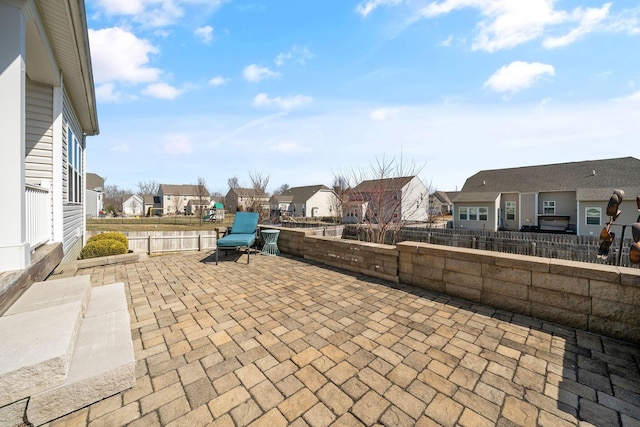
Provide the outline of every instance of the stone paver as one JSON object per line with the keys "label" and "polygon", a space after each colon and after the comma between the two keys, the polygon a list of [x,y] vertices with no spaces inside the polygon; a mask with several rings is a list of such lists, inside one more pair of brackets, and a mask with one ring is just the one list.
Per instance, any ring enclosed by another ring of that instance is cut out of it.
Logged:
{"label": "stone paver", "polygon": [[574,426],[587,425],[640,426],[640,350],[639,346],[427,291],[350,274],[288,257],[252,257],[250,264],[227,257],[216,266],[210,253],[190,253],[149,258],[132,264],[105,266],[82,270],[78,274],[90,274],[93,287],[120,281],[126,284],[136,358],[136,387],[52,422],[50,426],[81,425],[298,426],[450,425],[477,426],[489,425]]}

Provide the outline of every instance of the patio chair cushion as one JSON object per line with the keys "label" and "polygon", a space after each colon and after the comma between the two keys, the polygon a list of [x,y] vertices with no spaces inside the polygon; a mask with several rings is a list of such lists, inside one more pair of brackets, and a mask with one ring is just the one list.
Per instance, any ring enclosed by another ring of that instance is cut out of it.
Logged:
{"label": "patio chair cushion", "polygon": [[257,227],[258,219],[258,212],[239,212],[236,213],[230,234],[251,234],[255,233]]}
{"label": "patio chair cushion", "polygon": [[253,245],[256,239],[256,233],[233,233],[219,239],[218,238],[217,245],[219,247],[234,247],[245,246],[249,247]]}

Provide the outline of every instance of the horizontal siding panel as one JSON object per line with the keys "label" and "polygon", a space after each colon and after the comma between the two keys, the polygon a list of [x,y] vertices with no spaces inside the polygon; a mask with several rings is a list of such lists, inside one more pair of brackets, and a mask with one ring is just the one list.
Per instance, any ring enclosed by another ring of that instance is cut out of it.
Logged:
{"label": "horizontal siding panel", "polygon": [[83,208],[82,205],[70,205],[66,204],[63,208],[63,251],[65,254],[80,240],[82,240],[82,212]]}
{"label": "horizontal siding panel", "polygon": [[25,156],[25,178],[27,182],[38,182],[44,179],[53,179],[53,132],[52,128],[53,116],[53,89],[49,86],[27,81],[25,141],[26,145]]}
{"label": "horizontal siding panel", "polygon": [[51,150],[33,148],[33,149],[29,150],[28,157],[35,159],[44,159],[48,164],[52,163],[52,159],[51,158],[52,154]]}

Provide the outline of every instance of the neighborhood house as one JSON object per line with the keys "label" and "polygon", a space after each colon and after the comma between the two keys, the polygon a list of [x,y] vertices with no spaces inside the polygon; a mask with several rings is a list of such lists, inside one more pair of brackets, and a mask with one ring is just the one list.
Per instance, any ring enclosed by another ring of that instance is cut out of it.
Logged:
{"label": "neighborhood house", "polygon": [[640,160],[632,157],[619,158],[481,171],[467,179],[461,191],[453,200],[453,227],[469,229],[548,232],[598,236],[608,219],[605,214],[608,201],[614,189],[621,189],[627,194],[620,207],[622,213],[616,222],[620,224],[633,224],[637,218],[636,196],[640,195]]}

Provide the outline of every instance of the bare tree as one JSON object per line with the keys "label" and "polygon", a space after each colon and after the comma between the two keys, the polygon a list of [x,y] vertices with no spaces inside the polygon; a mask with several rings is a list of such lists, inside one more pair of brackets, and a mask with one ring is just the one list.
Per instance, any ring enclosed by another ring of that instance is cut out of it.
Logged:
{"label": "bare tree", "polygon": [[173,198],[173,205],[175,210],[174,214],[175,213],[176,215],[183,212],[183,207],[184,203],[182,195],[179,191],[176,191],[176,193],[171,195]]}
{"label": "bare tree", "polygon": [[227,181],[230,191],[231,189],[240,188],[240,186],[238,178],[234,176],[228,179]]}
{"label": "bare tree", "polygon": [[160,183],[152,180],[148,180],[146,181],[139,181],[137,184],[138,193],[142,196],[156,195],[158,192]]}
{"label": "bare tree", "polygon": [[250,172],[249,177],[250,175],[251,186],[250,188],[251,192],[249,196],[248,210],[260,213],[259,214],[259,221],[264,222],[269,216],[269,207],[268,194],[265,189],[268,185],[270,177],[268,175],[264,176],[259,172]]}
{"label": "bare tree", "polygon": [[209,192],[206,187],[206,180],[202,177],[197,177],[197,183],[195,187],[196,195],[198,200],[197,202],[198,204],[196,210],[196,214],[198,214],[200,221],[200,225],[202,225],[204,212],[204,208],[203,201],[207,201],[207,206],[209,199]]}
{"label": "bare tree", "polygon": [[334,176],[332,188],[336,196],[332,199],[331,208],[334,218],[334,222],[338,223],[342,221],[344,217],[345,213],[344,207],[348,201],[349,192],[350,188],[349,186],[349,182],[345,175],[339,174]]}
{"label": "bare tree", "polygon": [[284,193],[288,190],[290,189],[290,187],[287,183],[283,184],[274,191],[275,196],[276,195],[280,195]]}
{"label": "bare tree", "polygon": [[115,214],[122,211],[122,206],[124,199],[124,194],[131,194],[131,191],[121,189],[116,185],[105,185],[104,189],[103,198],[103,205],[106,206],[107,211],[111,212]]}
{"label": "bare tree", "polygon": [[420,221],[425,221],[428,207],[428,190],[417,175],[423,170],[412,163],[406,164],[393,158],[389,160],[384,157],[374,161],[367,170],[354,171],[349,175],[344,177],[349,189],[346,193],[347,199],[342,206],[348,217],[354,218],[364,232],[368,241],[379,243],[395,243],[399,231],[407,222]]}

